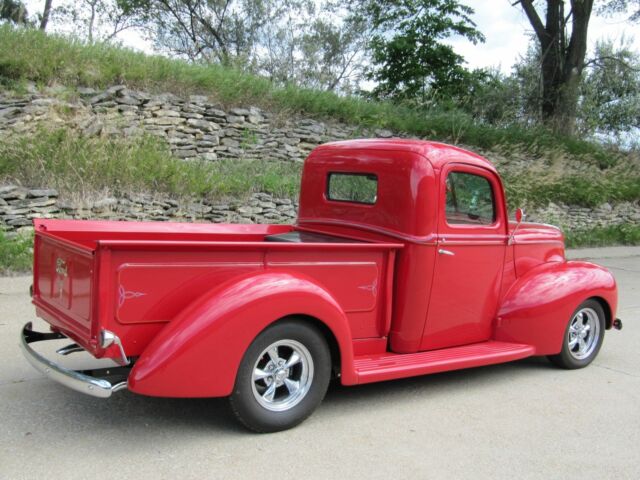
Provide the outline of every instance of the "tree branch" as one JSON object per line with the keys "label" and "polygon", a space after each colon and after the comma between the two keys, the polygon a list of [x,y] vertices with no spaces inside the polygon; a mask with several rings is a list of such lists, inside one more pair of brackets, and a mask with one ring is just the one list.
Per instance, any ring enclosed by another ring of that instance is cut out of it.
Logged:
{"label": "tree branch", "polygon": [[630,64],[619,58],[614,56],[603,56],[594,58],[584,63],[584,68],[588,67],[592,65],[600,66],[604,66],[604,61],[611,61],[617,63],[624,68],[630,71],[636,72],[640,72],[640,68],[635,68]]}
{"label": "tree branch", "polygon": [[520,3],[530,23],[539,39],[541,43],[545,41],[547,37],[547,34],[544,25],[541,20],[533,4],[532,0],[519,0],[511,5],[514,6]]}

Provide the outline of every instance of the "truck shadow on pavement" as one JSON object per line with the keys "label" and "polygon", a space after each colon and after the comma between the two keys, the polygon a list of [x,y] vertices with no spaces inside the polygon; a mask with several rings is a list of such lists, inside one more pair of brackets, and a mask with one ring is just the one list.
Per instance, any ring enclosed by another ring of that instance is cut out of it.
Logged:
{"label": "truck shadow on pavement", "polygon": [[[99,430],[116,430],[139,434],[160,432],[181,436],[209,436],[213,433],[224,436],[235,436],[248,433],[236,420],[226,398],[202,399],[179,399],[146,397],[127,392],[119,392],[106,401],[78,394],[54,383],[44,384],[44,380],[38,384],[38,389],[46,388],[49,392],[46,405],[47,417],[64,421],[69,429],[74,430],[73,426],[92,425]],[[555,370],[544,358],[530,358],[511,363],[351,387],[343,387],[336,380],[331,384],[327,396],[315,415],[338,417],[335,421],[341,422],[355,412],[365,409],[374,411],[392,402],[399,408],[409,407],[418,398],[420,402],[427,402],[454,395],[466,394],[474,389],[493,388],[500,384],[508,383],[537,371],[542,375]]]}
{"label": "truck shadow on pavement", "polygon": [[405,398],[418,396],[422,399],[435,399],[461,393],[467,393],[472,389],[492,388],[500,384],[507,384],[523,377],[531,376],[533,370],[541,373],[558,371],[543,357],[531,357],[521,360],[507,363],[420,376],[377,383],[366,384],[353,387],[345,387],[336,382],[332,384],[321,408],[328,405],[343,409],[352,406],[357,409],[362,408],[365,403],[371,403],[371,408],[375,408],[375,404],[397,401],[400,406]]}

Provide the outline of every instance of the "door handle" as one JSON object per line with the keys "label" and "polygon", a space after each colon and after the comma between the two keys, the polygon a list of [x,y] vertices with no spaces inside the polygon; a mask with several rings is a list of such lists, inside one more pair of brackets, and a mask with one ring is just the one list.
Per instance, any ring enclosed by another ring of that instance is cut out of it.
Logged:
{"label": "door handle", "polygon": [[441,254],[450,256],[454,256],[456,254],[453,252],[448,250],[442,249],[438,249],[438,253]]}

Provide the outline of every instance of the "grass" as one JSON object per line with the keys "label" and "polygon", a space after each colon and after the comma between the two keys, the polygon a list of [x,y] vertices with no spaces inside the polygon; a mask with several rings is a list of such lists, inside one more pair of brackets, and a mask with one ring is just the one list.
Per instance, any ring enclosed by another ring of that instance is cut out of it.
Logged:
{"label": "grass", "polygon": [[640,173],[637,168],[630,165],[622,165],[618,168],[600,172],[596,175],[591,172],[586,172],[581,174],[573,173],[563,176],[547,176],[542,173],[537,175],[533,178],[522,175],[502,175],[510,210],[519,206],[534,207],[547,206],[550,202],[589,207],[595,207],[606,202],[613,203],[625,201],[637,201],[640,197]]}
{"label": "grass", "polygon": [[0,274],[4,275],[8,273],[24,272],[28,271],[32,268],[33,256],[32,246],[33,244],[33,239],[32,235],[18,235],[14,237],[9,237],[0,231]]}
{"label": "grass", "polygon": [[[34,135],[10,137],[0,143],[0,181],[31,186],[44,186],[58,189],[63,196],[85,198],[97,192],[109,192],[115,196],[135,192],[165,193],[177,198],[192,197],[221,200],[233,197],[243,199],[253,192],[267,192],[279,197],[295,199],[298,195],[301,170],[301,164],[291,162],[254,160],[184,161],[172,157],[166,143],[161,139],[151,136],[128,139],[121,138],[83,137],[68,128],[54,130],[43,129]],[[547,205],[550,201],[583,206],[596,206],[606,202],[633,201],[640,198],[640,176],[633,166],[621,167],[592,176],[591,172],[546,178],[542,173],[532,178],[522,175],[504,175],[504,182],[510,207],[525,206],[529,208]]]}
{"label": "grass", "polygon": [[567,248],[587,247],[598,247],[616,245],[640,245],[640,225],[624,224],[618,225],[590,228],[592,229],[579,230],[566,232],[566,244]]}
{"label": "grass", "polygon": [[43,130],[34,135],[13,137],[0,142],[0,180],[31,186],[44,186],[58,189],[63,196],[84,198],[94,193],[108,191],[117,196],[131,192],[151,192],[166,193],[178,198],[194,196],[213,200],[233,197],[244,198],[254,191],[268,192],[280,197],[295,198],[299,187],[300,165],[288,162],[264,162],[252,160],[241,161],[191,162],[182,161],[172,157],[165,142],[152,136],[129,139],[85,138],[67,129]]}
{"label": "grass", "polygon": [[429,112],[382,102],[375,102],[352,96],[341,96],[333,93],[290,86],[278,87],[265,78],[214,65],[199,65],[165,57],[148,55],[123,48],[100,44],[88,45],[80,41],[57,35],[46,35],[35,29],[20,29],[5,25],[0,27],[0,81],[15,87],[28,80],[42,85],[89,86],[102,88],[110,85],[123,83],[132,88],[179,93],[204,93],[227,105],[255,105],[277,111],[302,113],[312,116],[331,119],[365,127],[385,128],[417,136],[463,144],[483,149],[498,148],[504,151],[523,148],[532,155],[541,154],[548,149],[559,149],[572,155],[589,157],[604,167],[618,161],[620,155],[597,144],[572,138],[560,137],[540,128],[524,128],[517,126],[498,128],[474,123],[473,119],[462,113]]}
{"label": "grass", "polygon": [[[151,136],[127,139],[123,138],[84,137],[69,129],[62,128],[55,130],[41,129],[38,133],[25,136],[14,136],[0,141],[0,180],[5,182],[56,188],[66,197],[85,198],[97,192],[109,192],[115,196],[135,192],[165,193],[177,198],[194,197],[212,200],[222,200],[233,197],[242,199],[254,192],[267,192],[279,197],[295,199],[298,195],[301,167],[298,163],[260,160],[182,161],[172,157],[164,140]],[[608,202],[635,201],[640,197],[640,175],[636,166],[622,165],[593,175],[592,171],[567,175],[548,175],[541,171],[534,175],[506,174],[503,177],[510,209],[520,206],[535,208],[553,202],[592,207]]]}

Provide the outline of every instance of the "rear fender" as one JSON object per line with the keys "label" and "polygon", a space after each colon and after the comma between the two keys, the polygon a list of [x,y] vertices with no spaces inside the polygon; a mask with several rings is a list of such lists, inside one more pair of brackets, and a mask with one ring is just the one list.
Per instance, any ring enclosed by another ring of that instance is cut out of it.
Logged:
{"label": "rear fender", "polygon": [[563,338],[569,317],[579,305],[588,298],[596,297],[607,303],[611,319],[615,318],[617,303],[617,289],[614,277],[607,269],[587,262],[552,262],[543,264],[529,271],[515,282],[506,295],[499,310],[494,335],[496,340],[528,344],[535,347],[536,355],[551,355],[561,352]]}
{"label": "rear fender", "polygon": [[203,296],[188,307],[165,327],[151,342],[137,361],[128,379],[128,388],[137,393],[154,396],[179,397],[206,397],[227,396],[232,392],[238,367],[246,350],[257,335],[270,324],[281,318],[295,314],[313,317],[324,323],[336,338],[340,352],[343,382],[355,383],[355,373],[353,369],[353,350],[350,329],[346,316],[330,293],[306,277],[288,273],[261,273],[244,277]]}

